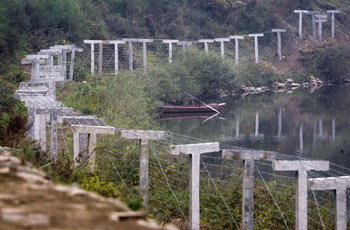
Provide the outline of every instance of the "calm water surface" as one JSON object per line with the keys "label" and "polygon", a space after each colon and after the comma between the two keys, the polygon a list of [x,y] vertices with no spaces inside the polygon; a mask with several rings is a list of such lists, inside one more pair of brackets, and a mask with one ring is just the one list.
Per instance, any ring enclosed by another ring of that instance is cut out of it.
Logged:
{"label": "calm water surface", "polygon": [[320,88],[316,90],[306,89],[297,90],[292,93],[268,93],[223,99],[219,102],[226,102],[227,106],[222,113],[223,117],[215,117],[211,119],[207,117],[184,119],[176,119],[172,120],[166,119],[160,121],[165,129],[178,133],[212,141],[218,141],[232,145],[244,147],[276,151],[283,153],[316,159],[330,160],[334,163],[350,168],[350,86],[332,86]]}

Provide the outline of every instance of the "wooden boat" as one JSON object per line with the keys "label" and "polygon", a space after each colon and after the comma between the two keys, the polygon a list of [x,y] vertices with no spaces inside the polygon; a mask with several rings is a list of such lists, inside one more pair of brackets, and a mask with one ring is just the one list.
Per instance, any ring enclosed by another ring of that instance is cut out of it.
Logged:
{"label": "wooden boat", "polygon": [[198,105],[166,105],[160,106],[158,107],[158,111],[162,113],[196,113],[215,112],[215,110],[216,110],[220,112],[226,105],[226,103],[222,103],[218,104]]}
{"label": "wooden boat", "polygon": [[216,116],[215,117],[216,112],[212,111],[214,112],[195,113],[163,113],[159,116],[159,120],[173,120],[192,119],[197,119],[201,120],[212,119],[226,119],[221,113]]}

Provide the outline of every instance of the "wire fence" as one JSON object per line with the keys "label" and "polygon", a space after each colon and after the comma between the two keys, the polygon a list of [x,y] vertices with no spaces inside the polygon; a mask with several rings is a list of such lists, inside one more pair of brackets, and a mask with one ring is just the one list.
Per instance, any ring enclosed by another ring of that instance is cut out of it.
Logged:
{"label": "wire fence", "polygon": [[[283,60],[287,63],[289,58],[296,54],[301,50],[308,50],[320,45],[318,32],[319,30],[318,23],[313,27],[311,14],[304,14],[303,21],[303,39],[299,38],[298,30],[299,24],[299,18],[297,14],[293,14],[281,21],[277,28],[287,30],[281,33],[281,43]],[[163,39],[153,39],[153,41],[146,44],[147,50],[146,63],[147,67],[163,65],[169,61],[169,43],[163,43]],[[258,38],[259,48],[259,61],[264,62],[280,61],[277,54],[277,32],[268,31],[258,32],[265,35]],[[339,14],[335,14],[335,39],[345,43],[349,41],[350,36],[348,15],[350,8],[344,6]],[[84,52],[76,54],[76,79],[84,73],[89,73],[91,68],[91,44],[81,43],[76,45],[84,49]],[[255,58],[254,39],[249,37],[248,34],[240,34],[246,38],[239,41],[239,56],[240,62],[254,62]],[[102,73],[116,73],[115,58],[115,48],[114,44],[104,44],[102,54]],[[143,70],[144,66],[143,55],[143,42],[132,42],[132,67],[134,71]],[[118,71],[129,71],[129,43],[118,44]],[[332,31],[331,15],[321,11],[320,14],[328,16],[328,21],[322,24],[322,34],[323,42],[328,42],[333,40],[331,31]],[[231,41],[224,42],[224,58],[227,59],[235,60],[235,43],[232,39]],[[173,42],[172,55],[173,59],[182,58],[181,51],[184,47]],[[94,46],[94,68],[96,75],[99,67],[99,59],[100,47],[98,44]],[[208,43],[208,51],[221,54],[221,42]],[[204,43],[197,41],[186,41],[192,43],[187,47],[194,47],[204,50]],[[313,38],[314,29],[316,34],[316,38]]]}

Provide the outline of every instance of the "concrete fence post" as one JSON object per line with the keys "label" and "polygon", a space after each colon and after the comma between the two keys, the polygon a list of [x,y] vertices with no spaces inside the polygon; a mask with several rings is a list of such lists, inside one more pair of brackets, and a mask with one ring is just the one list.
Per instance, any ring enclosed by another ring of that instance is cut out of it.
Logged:
{"label": "concrete fence post", "polygon": [[228,38],[236,40],[235,41],[235,62],[236,66],[238,65],[239,61],[239,40],[242,40],[246,37],[242,36],[231,36]]}
{"label": "concrete fence post", "polygon": [[153,131],[133,130],[122,130],[121,133],[121,138],[128,139],[136,140],[140,140],[140,176],[139,180],[140,186],[140,195],[142,198],[144,207],[148,207],[148,200],[149,172],[149,141],[152,140],[165,140],[167,137],[167,132],[161,131]]}
{"label": "concrete fence post", "polygon": [[214,39],[216,42],[220,42],[221,57],[224,59],[225,57],[225,49],[224,42],[229,42],[230,40],[230,38],[216,38]]}
{"label": "concrete fence post", "polygon": [[323,27],[323,23],[327,22],[327,16],[325,15],[315,15],[315,22],[318,23],[319,33],[319,41],[322,41],[323,39],[323,31],[322,33]]}
{"label": "concrete fence post", "polygon": [[254,176],[255,160],[262,161],[274,161],[277,155],[273,152],[263,151],[245,151],[223,150],[222,155],[223,159],[235,160],[239,160],[243,161],[243,176],[242,199],[242,230],[253,230],[253,220],[254,220],[253,216],[254,198],[254,183],[255,179]]}
{"label": "concrete fence post", "polygon": [[281,41],[281,34],[282,32],[286,32],[286,29],[272,29],[272,32],[276,32],[277,34],[277,48],[278,48],[277,52],[280,60],[282,60],[282,50],[281,46],[282,48]]}
{"label": "concrete fence post", "polygon": [[174,155],[184,154],[189,155],[191,159],[190,168],[190,205],[189,209],[190,213],[190,224],[189,229],[194,230],[200,230],[200,191],[199,193],[200,187],[200,154],[207,153],[216,152],[220,151],[219,145],[218,141],[214,143],[191,144],[185,145],[180,145],[170,146],[170,153]]}
{"label": "concrete fence post", "polygon": [[282,108],[279,108],[278,117],[278,130],[277,137],[280,138],[281,138],[282,134]]}
{"label": "concrete fence post", "polygon": [[336,220],[336,230],[347,230],[347,191],[350,187],[350,176],[343,176],[341,177],[334,177],[316,178],[308,179],[308,188],[311,190],[331,190],[335,191],[336,199],[335,205],[336,213],[335,212]]}
{"label": "concrete fence post", "polygon": [[109,42],[111,43],[109,44],[114,44],[115,48],[114,46],[114,60],[115,70],[115,74],[116,76],[119,72],[119,44],[125,44],[125,41],[119,40],[113,40]]}
{"label": "concrete fence post", "polygon": [[[99,62],[101,57],[102,56],[101,53],[102,51],[102,55],[103,54],[101,47],[103,45],[101,45],[103,41],[101,40],[84,40],[84,43],[89,44],[91,44],[91,74],[94,75],[95,75],[95,53],[94,55],[95,49],[94,50],[95,44],[100,44],[100,50],[101,50],[99,53]],[[102,63],[99,63],[99,67],[103,66],[102,65]],[[102,72],[102,68],[99,68],[99,74],[100,72],[101,70]]]}
{"label": "concrete fence post", "polygon": [[331,14],[331,21],[332,19],[331,24],[331,31],[332,37],[334,40],[335,36],[335,14],[340,13],[340,10],[328,10],[327,13]]}
{"label": "concrete fence post", "polygon": [[177,45],[182,46],[183,50],[186,50],[187,48],[188,47],[194,44],[193,43],[193,42],[184,41],[181,41],[177,42]]}
{"label": "concrete fence post", "polygon": [[258,37],[262,37],[265,35],[263,34],[249,34],[249,37],[254,37],[255,49],[255,62],[258,63],[259,63],[259,57],[258,42]]}
{"label": "concrete fence post", "polygon": [[313,35],[314,39],[318,38],[316,36],[316,28],[315,15],[320,14],[320,12],[318,11],[308,11],[308,14],[311,15],[312,25]]}
{"label": "concrete fence post", "polygon": [[57,162],[57,123],[58,116],[71,115],[73,114],[73,110],[74,109],[61,107],[61,108],[40,109],[38,109],[36,110],[36,114],[45,114],[50,115],[51,124],[50,137],[50,149],[51,159],[55,161],[53,162]]}
{"label": "concrete fence post", "polygon": [[85,141],[86,139],[86,135],[88,138],[88,155],[87,160],[86,158],[89,168],[89,172],[94,172],[95,168],[96,151],[97,139],[97,135],[103,135],[101,134],[110,135],[114,135],[115,133],[115,127],[105,126],[82,125],[71,125],[71,127],[74,137],[73,135],[74,147],[74,162],[75,166],[79,166],[77,158],[82,151],[84,151],[85,150],[81,148],[86,146],[85,142],[84,144],[79,141]]}
{"label": "concrete fence post", "polygon": [[164,40],[161,42],[166,43],[169,45],[169,63],[172,63],[173,55],[173,45],[174,43],[178,43],[180,41],[178,40]]}
{"label": "concrete fence post", "polygon": [[272,162],[272,166],[274,171],[292,171],[296,172],[296,230],[304,230],[308,229],[307,201],[307,185],[308,181],[307,178],[307,172],[312,170],[317,171],[324,171],[329,170],[329,161],[289,161],[277,160]]}
{"label": "concrete fence post", "polygon": [[298,13],[299,15],[299,37],[302,38],[303,36],[303,16],[304,12],[306,14],[310,11],[306,10],[294,10],[294,13]]}
{"label": "concrete fence post", "polygon": [[214,43],[214,40],[212,39],[201,39],[197,42],[202,43],[204,43],[204,48],[206,53],[210,52],[209,51],[208,43]]}

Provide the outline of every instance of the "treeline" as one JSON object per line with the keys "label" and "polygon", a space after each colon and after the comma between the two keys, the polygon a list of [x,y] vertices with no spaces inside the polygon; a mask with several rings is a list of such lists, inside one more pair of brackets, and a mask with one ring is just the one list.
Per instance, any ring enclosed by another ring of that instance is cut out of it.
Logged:
{"label": "treeline", "polygon": [[[36,0],[0,0],[0,74],[8,71],[8,65],[24,52],[36,51],[58,42],[62,43],[66,41],[77,42],[87,38],[96,39],[103,39],[127,37],[146,37],[192,39],[217,37],[235,33],[252,32],[269,30],[294,9],[298,8],[311,9],[313,4],[319,2],[315,0],[304,0],[300,1],[288,0],[279,1],[275,0],[266,0],[262,1],[252,0],[208,0],[204,1],[198,0],[74,0],[52,0],[48,1]],[[322,7],[330,8],[340,0],[329,3],[323,3]]]}

